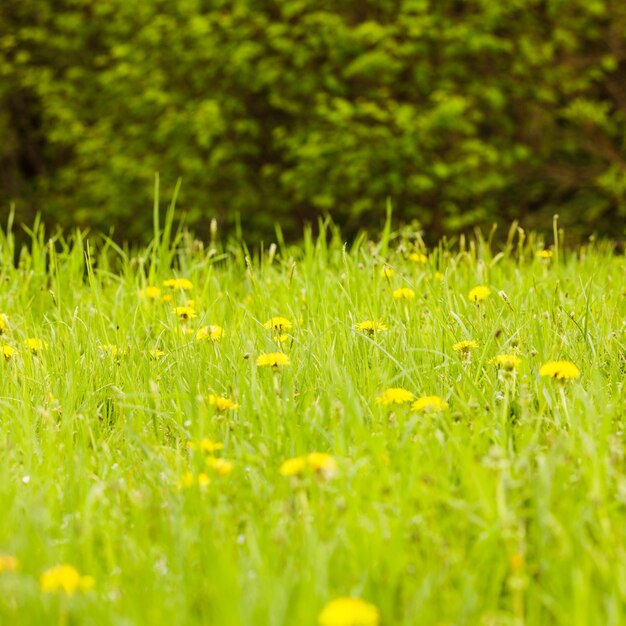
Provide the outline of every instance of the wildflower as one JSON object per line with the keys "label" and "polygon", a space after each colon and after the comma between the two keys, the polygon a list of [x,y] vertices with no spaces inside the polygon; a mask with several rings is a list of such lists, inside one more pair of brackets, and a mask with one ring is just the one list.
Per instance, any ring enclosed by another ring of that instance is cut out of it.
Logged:
{"label": "wildflower", "polygon": [[0,316],[0,335],[1,335],[7,330],[8,326],[8,318],[5,313],[1,313]]}
{"label": "wildflower", "polygon": [[8,362],[12,359],[16,352],[16,350],[12,347],[8,345],[3,345],[2,348],[2,354],[4,358],[5,361]]}
{"label": "wildflower", "polygon": [[154,359],[158,360],[160,358],[164,357],[166,354],[166,352],[156,348],[149,350],[149,355]]}
{"label": "wildflower", "polygon": [[6,555],[0,554],[0,573],[7,572],[15,572],[19,567],[19,563],[18,559],[14,556],[10,555]]}
{"label": "wildflower", "polygon": [[216,451],[222,450],[224,446],[221,442],[216,442],[208,438],[203,438],[197,441],[187,441],[187,447],[192,450],[197,450],[212,454]]}
{"label": "wildflower", "polygon": [[123,349],[114,344],[99,344],[98,349],[102,354],[108,353],[114,356],[118,356],[124,353]]}
{"label": "wildflower", "polygon": [[161,288],[154,286],[148,286],[140,291],[140,296],[148,300],[156,300],[160,297],[161,293]]}
{"label": "wildflower", "polygon": [[414,252],[410,254],[409,255],[409,259],[419,265],[424,265],[427,263],[428,259],[427,255],[423,253],[418,252]]}
{"label": "wildflower", "polygon": [[547,363],[542,366],[539,373],[542,377],[544,376],[556,378],[558,380],[570,380],[578,378],[580,376],[580,372],[576,365],[568,361],[553,361]]}
{"label": "wildflower", "polygon": [[491,359],[489,363],[502,367],[507,370],[513,370],[518,369],[521,363],[521,359],[517,356],[513,354],[500,354]]}
{"label": "wildflower", "polygon": [[387,279],[391,279],[394,273],[394,269],[392,267],[388,266],[384,266],[381,270],[381,276]]}
{"label": "wildflower", "polygon": [[213,470],[220,476],[225,476],[231,473],[234,466],[233,462],[228,460],[214,457],[208,457],[205,462],[207,466]]}
{"label": "wildflower", "polygon": [[177,316],[179,317],[180,321],[185,322],[196,317],[195,309],[191,306],[178,306],[173,309]]}
{"label": "wildflower", "polygon": [[444,277],[444,275],[442,272],[438,271],[436,271],[434,275],[434,280],[437,281],[443,281]]}
{"label": "wildflower", "polygon": [[393,291],[393,297],[396,299],[405,299],[410,300],[415,298],[415,291],[410,288],[399,288]]}
{"label": "wildflower", "polygon": [[311,471],[327,479],[332,477],[336,473],[337,467],[337,463],[334,457],[326,453],[312,452],[307,455],[295,457],[285,460],[281,465],[279,471],[282,476],[288,477],[301,476],[307,471]]}
{"label": "wildflower", "polygon": [[537,252],[537,256],[542,259],[551,259],[553,256],[553,251],[549,249],[545,249]]}
{"label": "wildflower", "polygon": [[389,329],[379,321],[374,322],[370,320],[367,320],[362,322],[355,324],[355,329],[358,331],[368,335],[372,335],[377,332],[383,332]]}
{"label": "wildflower", "polygon": [[377,607],[359,598],[345,597],[341,597],[333,600],[326,604],[318,617],[318,622],[319,626],[380,626],[380,614]]}
{"label": "wildflower", "polygon": [[221,412],[226,410],[235,409],[239,408],[239,405],[232,400],[226,397],[220,396],[213,394],[209,394],[207,398],[210,405],[215,406],[216,409]]}
{"label": "wildflower", "polygon": [[404,404],[413,401],[415,397],[413,393],[403,388],[397,387],[399,388],[390,388],[376,398],[376,404],[388,405],[391,404]]}
{"label": "wildflower", "polygon": [[491,294],[491,290],[486,286],[481,285],[477,286],[470,290],[468,296],[471,301],[477,302],[485,299]]}
{"label": "wildflower", "polygon": [[165,294],[161,299],[161,303],[169,303],[173,301],[173,296],[170,294]]}
{"label": "wildflower", "polygon": [[187,472],[180,477],[178,484],[179,489],[194,487],[192,486],[196,485],[201,488],[205,488],[210,483],[210,479],[207,473],[200,473],[196,478],[192,472]]}
{"label": "wildflower", "polygon": [[223,337],[225,333],[224,329],[220,326],[216,325],[209,325],[201,327],[197,332],[196,335],[196,340],[208,339],[212,341],[220,341]]}
{"label": "wildflower", "polygon": [[438,396],[434,395],[432,396],[423,396],[416,400],[411,406],[411,410],[415,412],[428,411],[441,411],[447,409],[450,405]]}
{"label": "wildflower", "polygon": [[474,341],[470,340],[461,341],[456,343],[452,346],[453,350],[457,352],[468,353],[470,350],[478,347],[478,343]]}
{"label": "wildflower", "polygon": [[264,324],[264,328],[275,331],[280,332],[292,329],[292,324],[287,318],[277,316],[273,317]]}
{"label": "wildflower", "polygon": [[275,352],[276,353],[261,354],[257,359],[257,366],[271,366],[275,368],[282,366],[286,366],[290,364],[290,360],[288,356],[283,353]]}
{"label": "wildflower", "polygon": [[24,343],[32,354],[36,355],[42,349],[48,347],[48,344],[40,339],[36,338],[27,338]]}
{"label": "wildflower", "polygon": [[76,590],[86,591],[92,588],[95,582],[93,577],[81,575],[77,569],[71,565],[66,564],[62,564],[53,567],[43,572],[40,578],[40,584],[41,590],[45,593],[50,593],[60,591],[71,597]]}
{"label": "wildflower", "polygon": [[168,279],[162,282],[165,287],[177,290],[190,291],[193,287],[193,283],[189,280],[185,278],[177,278],[173,279]]}

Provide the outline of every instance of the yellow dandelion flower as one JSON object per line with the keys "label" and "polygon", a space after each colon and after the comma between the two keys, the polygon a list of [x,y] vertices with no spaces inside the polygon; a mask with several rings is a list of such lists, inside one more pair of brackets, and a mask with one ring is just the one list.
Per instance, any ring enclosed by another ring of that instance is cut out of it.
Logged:
{"label": "yellow dandelion flower", "polygon": [[173,309],[176,315],[179,317],[180,321],[185,322],[189,320],[197,317],[196,313],[194,308],[190,306],[178,306]]}
{"label": "yellow dandelion flower", "polygon": [[0,573],[7,572],[14,572],[18,570],[19,566],[19,561],[15,556],[3,554],[0,554]]}
{"label": "yellow dandelion flower", "polygon": [[399,288],[393,291],[393,295],[394,299],[405,299],[410,300],[415,298],[415,292],[413,289],[404,287],[406,288]]}
{"label": "yellow dandelion flower", "polygon": [[94,587],[94,577],[81,575],[77,569],[71,565],[65,564],[61,564],[48,569],[41,574],[40,581],[41,590],[45,593],[63,592],[69,596],[73,595],[77,590],[86,591]]}
{"label": "yellow dandelion flower", "polygon": [[8,318],[5,313],[1,313],[0,316],[0,335],[2,335],[7,330],[8,326]]}
{"label": "yellow dandelion flower", "polygon": [[279,471],[281,475],[286,477],[293,476],[298,476],[303,474],[307,466],[306,457],[302,456],[295,457],[285,460],[281,465]]}
{"label": "yellow dandelion flower", "polygon": [[124,353],[124,350],[118,346],[114,344],[100,344],[97,349],[103,354],[109,354],[113,356],[118,356]]}
{"label": "yellow dandelion flower", "polygon": [[337,463],[334,457],[326,453],[312,452],[307,455],[295,457],[285,460],[280,467],[279,472],[282,476],[289,477],[300,476],[304,475],[307,471],[311,471],[319,476],[328,479],[332,477],[336,472],[337,468]]}
{"label": "yellow dandelion flower", "polygon": [[409,259],[415,263],[419,265],[424,265],[428,262],[428,258],[426,254],[418,252],[414,252],[410,254],[409,255]]}
{"label": "yellow dandelion flower", "polygon": [[381,621],[379,610],[376,606],[358,598],[348,597],[339,597],[327,603],[317,618],[319,626],[379,626]]}
{"label": "yellow dandelion flower", "polygon": [[173,296],[170,294],[165,294],[161,299],[161,303],[168,304],[166,303],[171,303],[173,300]]}
{"label": "yellow dandelion flower", "polygon": [[155,300],[159,299],[162,290],[158,287],[149,285],[140,291],[140,296],[148,300]]}
{"label": "yellow dandelion flower", "polygon": [[395,404],[401,405],[413,401],[415,397],[413,393],[403,388],[397,387],[399,388],[390,388],[376,398],[376,404],[380,404],[384,405]]}
{"label": "yellow dandelion flower", "polygon": [[554,361],[544,364],[541,368],[539,374],[543,377],[552,377],[558,380],[570,380],[579,378],[580,372],[577,366],[571,362],[567,361]]}
{"label": "yellow dandelion flower", "polygon": [[208,403],[213,406],[219,411],[233,410],[239,408],[239,405],[229,398],[213,394],[209,394],[207,397]]}
{"label": "yellow dandelion flower", "polygon": [[207,466],[211,468],[214,471],[220,476],[225,476],[231,473],[234,467],[234,463],[228,460],[214,457],[208,457],[205,462]]}
{"label": "yellow dandelion flower", "polygon": [[149,355],[154,359],[159,359],[165,356],[166,356],[166,352],[156,348],[149,350]]}
{"label": "yellow dandelion flower", "polygon": [[16,352],[15,348],[12,347],[8,345],[3,345],[2,348],[2,354],[4,358],[5,361],[8,362],[13,358]]}
{"label": "yellow dandelion flower", "polygon": [[209,438],[203,438],[197,441],[187,441],[187,447],[194,451],[196,450],[205,452],[211,454],[215,452],[223,449],[223,443],[214,441]]}
{"label": "yellow dandelion flower", "polygon": [[212,341],[220,341],[223,337],[225,333],[224,329],[220,326],[211,324],[202,327],[197,331],[196,336],[196,340],[201,340],[208,339]]}
{"label": "yellow dandelion flower", "polygon": [[554,254],[552,250],[548,249],[544,249],[537,252],[537,256],[542,259],[550,259],[552,258]]}
{"label": "yellow dandelion flower", "polygon": [[392,267],[388,266],[384,266],[381,270],[381,276],[384,278],[388,279],[388,280],[392,278],[394,274],[394,270]]}
{"label": "yellow dandelion flower", "polygon": [[293,325],[289,320],[283,317],[277,316],[273,317],[264,324],[264,328],[269,330],[273,330],[278,332],[282,332],[291,329]]}
{"label": "yellow dandelion flower", "polygon": [[501,354],[494,357],[490,360],[490,363],[503,368],[507,370],[513,370],[518,369],[521,363],[521,359],[517,355],[511,354]]}
{"label": "yellow dandelion flower", "polygon": [[375,322],[370,320],[367,320],[362,322],[355,324],[355,329],[358,331],[368,335],[372,335],[378,332],[383,332],[389,329],[385,325],[378,321]]}
{"label": "yellow dandelion flower", "polygon": [[470,290],[468,296],[471,301],[477,302],[485,299],[491,294],[491,290],[486,286],[481,285],[477,286]]}
{"label": "yellow dandelion flower", "polygon": [[36,338],[27,338],[24,343],[32,354],[36,355],[41,350],[48,347],[48,344],[40,339]]}
{"label": "yellow dandelion flower", "polygon": [[443,281],[444,279],[444,275],[442,272],[438,271],[434,273],[434,280],[437,281]]}
{"label": "yellow dandelion flower", "polygon": [[210,482],[209,476],[205,473],[201,473],[196,477],[193,473],[189,471],[182,475],[179,480],[177,485],[179,489],[191,488],[196,485],[201,488],[205,488]]}
{"label": "yellow dandelion flower", "polygon": [[176,278],[174,279],[168,279],[162,282],[164,286],[175,290],[179,290],[188,291],[193,288],[193,283],[189,280],[185,278]]}
{"label": "yellow dandelion flower", "polygon": [[415,412],[428,411],[441,411],[447,409],[449,406],[447,402],[443,400],[438,396],[434,395],[430,396],[425,396],[421,397],[414,402],[411,407],[411,410]]}
{"label": "yellow dandelion flower", "polygon": [[474,341],[470,340],[465,340],[456,343],[452,346],[453,350],[457,352],[467,353],[467,352],[478,347],[478,343]]}
{"label": "yellow dandelion flower", "polygon": [[276,368],[280,366],[287,366],[290,364],[290,360],[288,356],[283,353],[275,352],[276,353],[260,354],[257,360],[257,366],[271,366]]}

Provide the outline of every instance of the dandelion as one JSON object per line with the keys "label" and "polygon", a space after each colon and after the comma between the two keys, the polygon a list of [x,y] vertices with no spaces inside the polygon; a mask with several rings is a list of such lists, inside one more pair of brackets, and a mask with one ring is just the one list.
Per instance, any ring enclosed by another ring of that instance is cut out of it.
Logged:
{"label": "dandelion", "polygon": [[205,473],[201,473],[196,477],[193,473],[189,471],[182,475],[179,480],[177,485],[179,489],[190,488],[197,485],[198,487],[203,488],[207,487],[210,482],[209,476]]}
{"label": "dandelion", "polygon": [[281,465],[279,471],[282,476],[287,477],[303,476],[307,471],[311,471],[317,475],[327,479],[332,477],[336,473],[337,467],[337,463],[334,457],[326,453],[312,452],[307,455],[295,457],[285,460]]}
{"label": "dandelion", "polygon": [[443,281],[444,279],[444,275],[442,272],[438,271],[436,271],[434,275],[434,280],[437,281]]}
{"label": "dandelion", "polygon": [[552,258],[554,254],[552,250],[548,249],[544,249],[537,252],[537,256],[542,259],[547,260]]}
{"label": "dandelion", "polygon": [[292,327],[292,323],[287,319],[283,317],[277,316],[273,317],[264,324],[264,328],[278,332],[282,332],[286,330],[290,330]]}
{"label": "dandelion", "polygon": [[423,253],[419,252],[414,252],[409,254],[409,259],[415,263],[419,265],[424,265],[427,263],[428,259],[427,255]]}
{"label": "dandelion", "polygon": [[260,354],[257,359],[257,366],[271,366],[277,368],[280,366],[287,366],[290,364],[290,360],[288,356],[283,353],[275,352],[276,353]]}
{"label": "dandelion", "polygon": [[438,396],[434,395],[430,396],[423,396],[416,400],[411,406],[411,410],[415,412],[430,411],[436,412],[444,410],[448,408],[449,404]]}
{"label": "dandelion", "polygon": [[8,345],[3,345],[2,348],[2,354],[4,358],[5,362],[9,362],[14,356],[16,352],[15,348],[12,347]]}
{"label": "dandelion", "polygon": [[217,451],[222,450],[224,446],[221,442],[214,441],[209,438],[203,438],[197,441],[187,441],[187,447],[192,450],[196,451],[196,450],[204,452],[211,454]]}
{"label": "dandelion", "polygon": [[474,341],[470,340],[465,340],[456,343],[452,346],[453,350],[457,352],[465,353],[469,353],[469,351],[478,347],[478,343]]}
{"label": "dandelion", "polygon": [[214,457],[208,457],[205,462],[207,466],[211,468],[216,473],[220,476],[225,476],[231,473],[234,467],[234,463],[228,460]]}
{"label": "dandelion", "polygon": [[401,405],[413,401],[415,397],[413,393],[403,388],[397,387],[399,388],[390,388],[376,398],[376,404],[380,404],[384,405],[395,404]]}
{"label": "dandelion", "polygon": [[168,279],[162,282],[164,286],[175,290],[179,290],[188,291],[193,288],[193,283],[189,280],[185,278],[176,278],[174,279]]}
{"label": "dandelion", "polygon": [[157,360],[165,356],[166,356],[166,352],[159,349],[158,348],[154,348],[149,351],[149,355],[154,359]]}
{"label": "dandelion", "polygon": [[387,279],[388,280],[392,278],[394,273],[394,269],[392,267],[385,265],[381,270],[381,275],[382,277]]}
{"label": "dandelion", "polygon": [[8,318],[5,313],[1,313],[0,316],[0,335],[7,331],[8,327]]}
{"label": "dandelion", "polygon": [[161,303],[167,304],[173,301],[173,296],[170,294],[165,294],[161,299]]}
{"label": "dandelion", "polygon": [[207,397],[208,403],[213,406],[219,411],[221,412],[229,410],[233,410],[239,408],[239,405],[229,398],[213,394],[209,394]]}
{"label": "dandelion", "polygon": [[490,363],[503,368],[510,371],[518,369],[521,363],[521,359],[517,355],[511,354],[501,354],[494,357],[489,361]]}
{"label": "dandelion", "polygon": [[196,335],[196,340],[200,341],[201,340],[208,339],[215,342],[220,341],[223,337],[225,333],[224,329],[220,326],[216,325],[209,325],[201,327],[197,332]]}
{"label": "dandelion", "polygon": [[415,298],[415,292],[413,289],[404,287],[406,288],[399,288],[393,291],[393,295],[394,299],[398,299],[399,300],[403,299],[410,300]]}
{"label": "dandelion", "polygon": [[62,564],[53,567],[43,572],[40,578],[40,584],[41,590],[45,593],[63,592],[68,596],[73,595],[77,590],[86,591],[92,589],[95,582],[93,577],[81,575],[77,569],[71,565],[66,564]]}
{"label": "dandelion", "polygon": [[558,380],[570,380],[579,378],[580,372],[577,366],[571,362],[567,361],[554,361],[544,364],[540,369],[539,376],[552,377]]}
{"label": "dandelion", "polygon": [[140,296],[145,299],[153,301],[159,299],[161,294],[161,290],[159,287],[150,285],[146,287],[140,291]]}
{"label": "dandelion", "polygon": [[318,617],[318,622],[319,626],[380,626],[380,614],[377,607],[359,598],[347,597],[340,597],[328,602],[321,612]]}
{"label": "dandelion", "polygon": [[179,318],[181,322],[185,322],[189,320],[197,317],[195,310],[193,306],[178,306],[173,309],[176,314]]}
{"label": "dandelion", "polygon": [[48,347],[48,344],[40,339],[36,338],[27,338],[24,343],[33,355],[37,355],[39,352],[41,350]]}
{"label": "dandelion", "polygon": [[3,554],[0,554],[0,573],[7,572],[15,572],[19,567],[19,561],[15,556]]}
{"label": "dandelion", "polygon": [[109,354],[113,356],[118,356],[123,354],[124,350],[118,346],[114,344],[100,344],[97,349],[103,354]]}
{"label": "dandelion", "polygon": [[368,335],[373,335],[377,332],[383,332],[389,329],[385,325],[378,321],[375,322],[370,320],[367,320],[362,322],[355,324],[355,329],[358,331]]}
{"label": "dandelion", "polygon": [[474,302],[478,302],[483,300],[487,298],[491,294],[491,290],[486,286],[481,285],[475,287],[471,289],[468,295],[469,299]]}

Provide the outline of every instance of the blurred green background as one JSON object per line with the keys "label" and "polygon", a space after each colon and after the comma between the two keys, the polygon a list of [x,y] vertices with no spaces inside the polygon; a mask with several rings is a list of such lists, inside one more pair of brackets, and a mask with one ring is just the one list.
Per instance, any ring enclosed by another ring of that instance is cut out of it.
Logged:
{"label": "blurred green background", "polygon": [[327,213],[349,233],[368,225],[379,225],[389,198],[400,221],[420,220],[430,241],[447,232],[519,218],[524,227],[549,226],[555,212],[570,233],[623,236],[626,220],[626,2],[622,0],[231,0],[2,0],[0,14],[0,209],[6,214],[14,201],[18,220],[31,223],[38,211],[48,223],[87,226],[143,241],[151,236],[154,172],[160,172],[163,197],[169,197],[179,176],[183,182],[178,204],[197,233],[206,234],[211,217],[232,230],[239,216],[247,236],[270,237],[276,220],[287,237],[298,237],[302,224]]}

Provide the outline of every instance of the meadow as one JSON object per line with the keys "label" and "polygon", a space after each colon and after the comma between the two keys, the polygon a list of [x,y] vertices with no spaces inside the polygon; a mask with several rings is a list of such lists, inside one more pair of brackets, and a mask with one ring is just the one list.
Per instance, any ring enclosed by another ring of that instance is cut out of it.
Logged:
{"label": "meadow", "polygon": [[606,243],[592,241],[574,250],[563,246],[558,233],[547,242],[514,226],[501,245],[480,236],[443,241],[429,250],[415,231],[387,228],[372,241],[363,235],[346,245],[332,224],[293,247],[281,241],[254,253],[237,241],[196,241],[189,232],[173,230],[170,218],[145,250],[124,249],[102,236],[46,234],[35,225],[29,246],[17,246],[11,226],[0,235],[0,624],[33,625],[406,626],[626,625],[626,471],[624,377],[626,365],[626,259]]}

